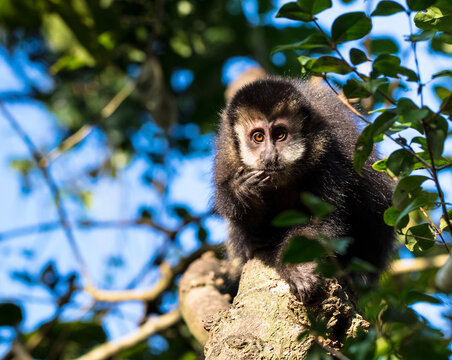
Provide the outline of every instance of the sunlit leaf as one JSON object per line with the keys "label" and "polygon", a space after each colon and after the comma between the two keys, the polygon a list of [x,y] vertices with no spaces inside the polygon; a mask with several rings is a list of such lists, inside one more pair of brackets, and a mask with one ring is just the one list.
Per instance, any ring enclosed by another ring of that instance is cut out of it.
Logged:
{"label": "sunlit leaf", "polygon": [[430,248],[434,245],[434,241],[435,239],[430,228],[429,224],[425,223],[419,225],[413,226],[409,228],[405,236],[405,244],[408,249],[413,252],[417,253],[422,252]]}
{"label": "sunlit leaf", "polygon": [[[450,30],[452,26],[452,12],[438,8],[438,7],[433,6],[428,8],[426,12],[419,12],[415,15],[414,20],[417,27],[423,30],[446,31]],[[436,1],[434,0],[429,0],[430,5]],[[414,9],[417,10],[422,10],[426,9],[426,7],[422,9]]]}

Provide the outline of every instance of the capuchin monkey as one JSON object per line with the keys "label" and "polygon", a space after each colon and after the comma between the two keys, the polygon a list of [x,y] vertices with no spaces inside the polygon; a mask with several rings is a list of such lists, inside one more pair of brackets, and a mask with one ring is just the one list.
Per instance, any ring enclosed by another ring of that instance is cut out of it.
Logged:
{"label": "capuchin monkey", "polygon": [[[316,263],[288,264],[280,261],[285,249],[292,238],[296,236],[315,238],[320,235],[332,238],[350,237],[354,240],[348,247],[345,255],[337,255],[337,260],[344,266],[355,257],[370,263],[377,269],[377,273],[355,274],[359,278],[368,281],[376,280],[387,263],[393,248],[393,230],[383,222],[383,213],[391,205],[391,187],[386,175],[372,170],[371,165],[377,159],[373,154],[363,167],[361,176],[353,169],[353,156],[358,132],[351,113],[338,99],[336,95],[318,84],[277,77],[270,77],[247,84],[235,94],[221,115],[221,122],[216,141],[217,152],[215,162],[215,210],[227,221],[229,234],[227,242],[229,260],[239,259],[242,265],[251,258],[258,258],[277,269],[299,299],[306,302],[318,301],[326,289],[321,276],[315,272]],[[272,227],[272,220],[285,210],[293,209],[306,213],[306,208],[299,199],[302,192],[309,192],[334,206],[334,211],[322,219],[287,228]]]}

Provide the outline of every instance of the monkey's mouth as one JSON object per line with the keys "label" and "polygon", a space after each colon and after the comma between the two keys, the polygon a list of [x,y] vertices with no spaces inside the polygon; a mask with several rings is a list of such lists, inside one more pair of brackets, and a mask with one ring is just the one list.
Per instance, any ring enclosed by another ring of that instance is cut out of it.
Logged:
{"label": "monkey's mouth", "polygon": [[279,168],[272,167],[268,168],[264,168],[260,170],[265,172],[266,173],[270,173],[268,174],[275,173],[279,173],[283,171],[285,169],[282,167],[277,167]]}

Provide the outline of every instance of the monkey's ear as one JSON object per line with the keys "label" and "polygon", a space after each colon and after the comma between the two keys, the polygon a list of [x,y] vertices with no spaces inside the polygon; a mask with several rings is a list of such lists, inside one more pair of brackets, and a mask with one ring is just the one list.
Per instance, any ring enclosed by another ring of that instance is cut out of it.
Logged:
{"label": "monkey's ear", "polygon": [[233,81],[227,86],[225,93],[225,98],[226,104],[230,104],[229,103],[238,90],[247,84],[263,78],[267,77],[267,74],[263,68],[257,66],[251,68],[247,70],[241,74]]}

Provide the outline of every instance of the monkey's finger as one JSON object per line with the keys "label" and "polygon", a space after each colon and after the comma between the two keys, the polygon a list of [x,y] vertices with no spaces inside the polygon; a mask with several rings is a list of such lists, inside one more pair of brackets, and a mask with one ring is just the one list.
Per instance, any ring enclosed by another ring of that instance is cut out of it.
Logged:
{"label": "monkey's finger", "polygon": [[236,180],[240,178],[243,174],[244,172],[244,167],[240,167],[236,170],[238,171],[234,174],[234,179]]}
{"label": "monkey's finger", "polygon": [[261,180],[259,179],[264,173],[264,171],[253,171],[249,173],[248,173],[245,178],[245,182],[249,183],[250,182],[256,182]]}
{"label": "monkey's finger", "polygon": [[265,183],[269,181],[271,177],[269,176],[265,177],[265,178],[261,180],[261,183]]}

